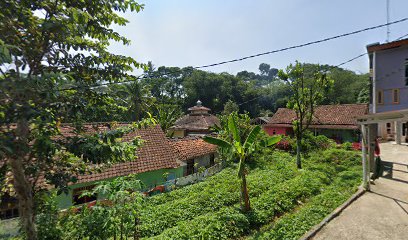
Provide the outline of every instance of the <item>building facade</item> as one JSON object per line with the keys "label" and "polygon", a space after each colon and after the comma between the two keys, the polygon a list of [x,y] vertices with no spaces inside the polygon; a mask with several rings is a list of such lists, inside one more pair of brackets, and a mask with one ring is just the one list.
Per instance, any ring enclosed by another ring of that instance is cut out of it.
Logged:
{"label": "building facade", "polygon": [[[372,114],[403,111],[408,109],[408,38],[402,40],[383,44],[375,43],[367,46],[369,57],[371,91],[370,102],[370,113]],[[408,122],[394,121],[391,120],[378,123],[378,136],[384,140],[390,140],[398,142],[396,143],[408,142]]]}

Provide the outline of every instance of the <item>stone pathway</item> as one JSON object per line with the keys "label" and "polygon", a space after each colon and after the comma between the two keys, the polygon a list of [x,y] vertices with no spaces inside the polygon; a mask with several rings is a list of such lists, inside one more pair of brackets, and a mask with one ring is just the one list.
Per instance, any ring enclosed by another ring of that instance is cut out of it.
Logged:
{"label": "stone pathway", "polygon": [[385,171],[382,178],[375,180],[375,185],[371,185],[371,191],[365,193],[344,210],[341,214],[330,222],[319,231],[313,239],[318,240],[334,239],[339,240],[343,239],[382,240],[386,239],[395,240],[408,240],[408,146],[404,145],[401,146],[390,143],[384,143],[380,145],[382,161],[385,161]]}

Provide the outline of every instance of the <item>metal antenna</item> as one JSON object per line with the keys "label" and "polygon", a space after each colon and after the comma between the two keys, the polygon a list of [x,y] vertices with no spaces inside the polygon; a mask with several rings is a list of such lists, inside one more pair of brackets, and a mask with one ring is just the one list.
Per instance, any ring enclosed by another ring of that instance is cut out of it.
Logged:
{"label": "metal antenna", "polygon": [[[387,24],[389,24],[390,20],[390,11],[389,13],[390,0],[387,0],[386,2],[387,18]],[[390,34],[390,25],[387,25],[387,35],[386,42],[389,42]]]}

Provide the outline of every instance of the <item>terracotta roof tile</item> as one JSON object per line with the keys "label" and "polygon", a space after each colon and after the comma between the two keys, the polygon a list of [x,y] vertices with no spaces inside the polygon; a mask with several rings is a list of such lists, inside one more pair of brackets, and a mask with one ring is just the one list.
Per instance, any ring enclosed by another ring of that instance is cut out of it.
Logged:
{"label": "terracotta roof tile", "polygon": [[[315,109],[315,113],[312,122],[311,127],[321,128],[346,129],[354,129],[358,128],[357,118],[362,116],[368,113],[368,106],[365,104],[343,104],[339,105],[323,105],[319,106]],[[279,108],[277,112],[271,118],[266,126],[274,127],[279,126],[285,127],[287,126],[291,126],[292,122],[296,119],[296,115],[294,111],[290,109],[284,108]]]}
{"label": "terracotta roof tile", "polygon": [[[122,139],[124,141],[130,141],[138,136],[144,141],[142,146],[136,152],[137,157],[132,161],[114,164],[114,165],[105,169],[100,173],[96,173],[78,176],[78,183],[94,181],[115,177],[161,169],[175,168],[179,166],[177,162],[177,155],[175,150],[159,126],[158,126],[137,130],[131,133],[125,135]],[[88,124],[84,125],[85,131],[88,133],[93,133],[105,131],[109,129],[109,125],[106,123],[101,123],[97,124]],[[60,128],[63,136],[72,136],[74,135],[72,126],[64,125]],[[116,125],[118,127],[125,126],[128,124],[123,123]]]}
{"label": "terracotta roof tile", "polygon": [[203,156],[209,154],[215,153],[217,150],[217,146],[208,143],[204,141],[200,138],[186,137],[188,138],[176,139],[170,142],[173,145],[177,152],[180,158],[180,160],[185,161]]}

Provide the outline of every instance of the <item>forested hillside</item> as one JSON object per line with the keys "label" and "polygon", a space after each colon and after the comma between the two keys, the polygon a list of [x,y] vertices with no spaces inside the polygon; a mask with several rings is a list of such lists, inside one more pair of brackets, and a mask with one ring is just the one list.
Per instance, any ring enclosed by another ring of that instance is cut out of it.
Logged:
{"label": "forested hillside", "polygon": [[[278,78],[278,70],[265,63],[260,64],[258,73],[242,71],[234,75],[227,73],[215,73],[194,69],[190,67],[183,68],[162,66],[157,68],[150,62],[143,78],[132,83],[107,85],[99,88],[100,93],[105,101],[104,105],[110,107],[95,109],[89,105],[88,121],[135,121],[147,116],[147,111],[157,116],[162,108],[171,109],[176,118],[188,108],[194,105],[199,98],[205,106],[211,108],[213,113],[218,114],[223,111],[227,102],[237,104],[240,112],[248,112],[251,117],[271,115],[280,107],[285,107],[291,93],[286,83]],[[334,82],[333,88],[329,89],[323,104],[365,103],[368,98],[368,74],[359,74],[352,71],[337,67],[307,63],[303,65],[306,76],[317,68],[326,73]]]}

